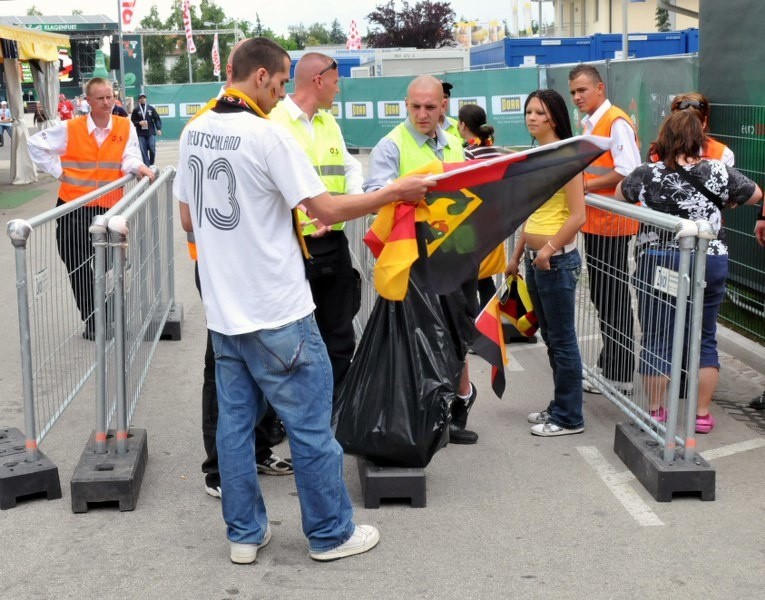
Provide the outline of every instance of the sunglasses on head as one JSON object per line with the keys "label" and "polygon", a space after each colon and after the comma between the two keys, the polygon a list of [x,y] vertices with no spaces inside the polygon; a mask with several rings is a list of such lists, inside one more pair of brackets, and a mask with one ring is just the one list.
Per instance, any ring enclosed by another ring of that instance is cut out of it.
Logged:
{"label": "sunglasses on head", "polygon": [[694,108],[698,110],[704,110],[706,107],[706,103],[701,101],[690,99],[686,99],[678,103],[676,107],[677,110],[685,110],[689,108]]}
{"label": "sunglasses on head", "polygon": [[333,59],[331,63],[326,67],[319,72],[316,76],[317,77],[321,76],[331,70],[337,70],[338,68],[338,63]]}

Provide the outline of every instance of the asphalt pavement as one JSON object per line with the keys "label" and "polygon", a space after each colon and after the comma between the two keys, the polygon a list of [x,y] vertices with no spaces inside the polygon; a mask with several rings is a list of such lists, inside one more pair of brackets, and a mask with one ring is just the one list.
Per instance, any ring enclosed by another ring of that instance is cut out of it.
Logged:
{"label": "asphalt pavement", "polygon": [[[695,497],[677,497],[670,503],[656,503],[613,452],[614,428],[624,417],[604,397],[585,394],[586,431],[579,435],[544,439],[530,436],[526,414],[545,408],[552,393],[552,379],[543,343],[509,345],[508,387],[501,401],[490,390],[488,365],[470,355],[471,374],[479,395],[468,424],[481,435],[475,446],[449,446],[437,453],[426,471],[427,507],[414,508],[402,502],[385,503],[378,509],[364,509],[355,457],[346,457],[345,474],[358,522],[376,525],[382,534],[379,546],[367,554],[325,564],[310,560],[302,532],[293,477],[261,477],[274,537],[253,566],[230,564],[219,501],[206,495],[202,473],[201,392],[206,327],[180,225],[176,222],[176,292],[184,308],[182,340],[160,342],[133,423],[148,432],[149,458],[137,508],[123,513],[112,505],[93,507],[85,514],[73,514],[68,484],[94,424],[93,393],[88,389],[74,401],[40,447],[58,467],[64,496],[61,500],[30,499],[0,513],[0,539],[3,547],[0,597],[11,599],[304,599],[415,599],[514,598],[611,599],[656,598],[759,599],[765,597],[765,477],[765,422],[746,405],[765,385],[762,349],[725,330],[721,379],[712,410],[718,423],[712,433],[698,438],[698,448],[717,470],[716,501],[704,502]],[[0,426],[23,427],[13,250],[7,237],[0,245],[0,336]],[[37,214],[55,205],[56,183],[43,174],[39,183],[17,187],[8,183],[8,144],[0,150],[0,215],[4,222]],[[177,158],[177,142],[158,142],[159,166],[172,165]],[[275,451],[289,456],[286,442]]]}

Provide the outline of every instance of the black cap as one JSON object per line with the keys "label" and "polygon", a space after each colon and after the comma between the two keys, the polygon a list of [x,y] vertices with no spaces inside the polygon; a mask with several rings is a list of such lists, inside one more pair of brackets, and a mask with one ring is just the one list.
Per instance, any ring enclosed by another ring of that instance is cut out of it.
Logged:
{"label": "black cap", "polygon": [[453,86],[451,83],[444,81],[440,82],[442,83],[443,93],[445,97],[450,97]]}
{"label": "black cap", "polygon": [[148,96],[144,93],[140,93],[142,94],[139,94],[138,98],[140,99],[141,98],[145,98]]}

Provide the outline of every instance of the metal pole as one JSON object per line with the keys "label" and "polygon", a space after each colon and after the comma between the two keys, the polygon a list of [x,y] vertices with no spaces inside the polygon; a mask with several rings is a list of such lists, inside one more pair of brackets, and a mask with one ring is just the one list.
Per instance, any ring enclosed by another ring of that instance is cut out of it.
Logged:
{"label": "metal pole", "polygon": [[124,56],[122,18],[121,5],[120,0],[117,0],[118,10],[118,54],[120,66],[119,71],[119,81],[123,104],[126,100],[126,95],[124,81],[125,81],[124,66]]}
{"label": "metal pole", "polygon": [[95,450],[96,454],[104,454],[107,450],[107,433],[108,425],[106,416],[107,392],[107,365],[106,356],[107,330],[110,325],[107,313],[106,291],[106,256],[108,243],[107,234],[107,218],[102,215],[97,215],[89,229],[94,249],[93,277],[94,313],[96,340],[96,405]]}
{"label": "metal pole", "polygon": [[32,227],[26,221],[20,219],[9,222],[8,233],[14,247],[16,274],[16,283],[21,353],[22,383],[24,407],[25,439],[25,461],[31,463],[39,459],[37,440],[34,394],[30,315],[29,304],[29,289],[27,257],[27,242],[32,232]]}
{"label": "metal pole", "polygon": [[629,0],[623,0],[622,15],[622,26],[623,30],[622,35],[622,44],[623,60],[627,60],[629,56],[628,45],[628,14]]}
{"label": "metal pole", "polygon": [[112,262],[114,273],[114,334],[115,338],[117,427],[116,437],[118,454],[126,454],[128,432],[127,419],[126,343],[125,294],[125,275],[128,229],[127,221],[121,215],[110,218],[108,236],[113,258]]}
{"label": "metal pole", "polygon": [[187,52],[188,62],[189,82],[189,83],[193,83],[192,73],[191,54]]}

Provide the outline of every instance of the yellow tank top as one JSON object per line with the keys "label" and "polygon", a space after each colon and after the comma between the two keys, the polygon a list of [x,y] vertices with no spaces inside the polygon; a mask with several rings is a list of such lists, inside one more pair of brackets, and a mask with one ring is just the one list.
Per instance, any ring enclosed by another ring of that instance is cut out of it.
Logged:
{"label": "yellow tank top", "polygon": [[557,233],[568,218],[570,213],[566,198],[565,190],[559,190],[546,202],[529,217],[526,223],[525,230],[527,233],[552,236]]}

